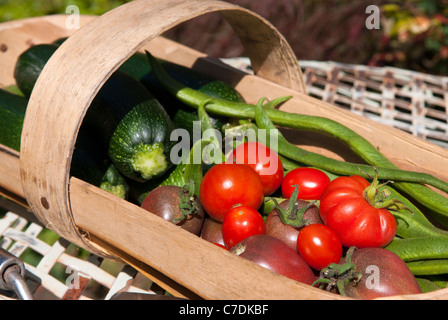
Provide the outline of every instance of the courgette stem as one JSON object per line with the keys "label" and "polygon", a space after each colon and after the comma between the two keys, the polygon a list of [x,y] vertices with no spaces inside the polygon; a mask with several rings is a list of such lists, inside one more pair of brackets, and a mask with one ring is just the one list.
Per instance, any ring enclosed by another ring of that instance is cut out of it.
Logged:
{"label": "courgette stem", "polygon": [[141,143],[135,146],[134,151],[131,158],[131,164],[134,171],[141,174],[141,175],[146,181],[166,171],[168,165],[164,151],[164,147],[162,143],[148,144]]}
{"label": "courgette stem", "polygon": [[[345,142],[350,148],[354,152],[370,165],[364,168],[366,173],[373,176],[375,166],[380,179],[396,181],[394,185],[428,208],[442,224],[448,225],[448,198],[421,184],[428,184],[448,193],[448,183],[428,174],[417,172],[400,170],[368,141],[350,129],[337,122],[327,118],[289,113],[274,109],[267,109],[267,115],[275,125],[299,129],[318,131],[328,134]],[[184,86],[170,77],[150,53],[146,52],[153,71],[159,82],[172,94],[189,106],[196,108],[210,97],[202,93]],[[319,167],[325,168],[329,171],[343,175],[366,175],[359,171],[360,165],[332,159],[306,151],[292,155],[288,152],[289,148],[285,148],[283,152],[295,157],[298,161]],[[206,105],[206,111],[215,114],[237,118],[255,119],[255,105],[231,102],[219,99],[214,99]],[[300,161],[296,156],[300,154]]]}

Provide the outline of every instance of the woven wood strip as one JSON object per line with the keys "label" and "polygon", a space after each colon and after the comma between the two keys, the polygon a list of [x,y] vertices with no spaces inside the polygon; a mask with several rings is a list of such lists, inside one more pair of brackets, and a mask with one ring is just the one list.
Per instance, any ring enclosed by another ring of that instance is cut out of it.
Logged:
{"label": "woven wood strip", "polygon": [[[307,93],[314,97],[374,120],[410,133],[415,136],[428,140],[443,147],[448,148],[448,77],[437,76],[391,67],[372,67],[361,65],[316,61],[299,60],[299,64],[303,74]],[[251,73],[250,61],[246,58],[239,58],[235,59],[223,59],[224,62],[228,63],[234,67]]]}
{"label": "woven wood strip", "polygon": [[331,62],[299,61],[304,73],[307,92],[313,96],[371,119],[408,132],[418,137],[429,140],[444,147],[448,147],[448,77],[435,76],[412,71],[389,67],[379,68]]}
{"label": "woven wood strip", "polygon": [[[109,265],[116,264],[115,268],[120,270],[116,275],[104,270],[103,259],[91,254],[86,258],[77,257],[73,255],[73,245],[61,238],[50,244],[38,238],[45,229],[36,223],[29,222],[24,218],[15,213],[8,211],[0,220],[0,246],[25,261],[25,266],[27,273],[28,284],[33,291],[37,299],[72,299],[79,300],[102,299],[109,299],[118,292],[133,292],[155,294],[150,288],[151,283],[148,279],[135,286],[134,280],[139,275],[134,269],[126,265],[120,265],[115,261],[109,261]],[[56,264],[65,270],[67,278],[63,281],[53,274]],[[26,261],[32,255],[41,257],[36,266]],[[0,291],[0,299],[15,299],[9,293]],[[96,295],[92,288],[101,288],[102,295]]]}

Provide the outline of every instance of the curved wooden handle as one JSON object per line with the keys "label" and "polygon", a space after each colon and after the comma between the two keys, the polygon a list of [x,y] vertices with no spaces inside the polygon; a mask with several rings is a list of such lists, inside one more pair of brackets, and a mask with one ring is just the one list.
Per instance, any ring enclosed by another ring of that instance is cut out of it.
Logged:
{"label": "curved wooden handle", "polygon": [[20,167],[23,190],[31,209],[45,225],[70,241],[99,255],[108,255],[105,251],[90,242],[87,235],[76,226],[70,206],[70,166],[77,135],[85,114],[96,94],[112,73],[128,58],[153,38],[176,25],[205,13],[219,11],[227,20],[241,39],[247,51],[257,75],[285,86],[303,92],[304,88],[301,72],[295,56],[288,44],[275,28],[259,16],[247,10],[225,2],[210,0],[135,0],[119,7],[95,19],[83,27],[64,42],[47,63],[33,90],[26,113],[21,142]]}

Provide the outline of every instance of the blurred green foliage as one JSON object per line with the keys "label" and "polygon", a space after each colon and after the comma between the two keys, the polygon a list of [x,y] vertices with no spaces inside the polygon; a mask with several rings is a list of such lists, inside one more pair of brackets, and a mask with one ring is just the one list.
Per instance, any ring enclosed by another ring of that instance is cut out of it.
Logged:
{"label": "blurred green foliage", "polygon": [[114,8],[132,0],[0,0],[0,22],[13,20],[37,16],[60,13],[65,13],[68,5],[77,5],[81,14],[87,14],[100,15]]}
{"label": "blurred green foliage", "polygon": [[[224,0],[245,7],[264,16],[282,32],[300,59],[329,60],[378,66],[388,65],[435,74],[448,74],[448,0],[277,0]],[[77,5],[81,14],[89,14],[100,15],[116,7],[132,0],[0,0],[0,22],[30,17],[66,12],[67,5]],[[194,26],[183,26],[174,32],[169,33],[169,37],[213,56],[227,57],[232,54],[237,55],[244,54],[221,26],[221,22],[217,23],[211,19],[204,19]],[[365,7],[376,3],[381,9],[381,30],[367,30],[364,24],[366,18]]]}
{"label": "blurred green foliage", "polygon": [[377,49],[370,59],[370,64],[379,66],[384,65],[388,65],[424,72],[448,75],[448,0],[424,0],[420,1],[412,0],[410,1],[390,1],[382,6],[383,18],[382,24],[383,38],[379,44]]}
{"label": "blurred green foliage", "polygon": [[[375,66],[392,66],[436,74],[448,74],[448,0],[272,0],[224,0],[247,8],[265,17],[284,34],[299,59],[308,60],[330,60],[342,62],[364,64]],[[193,24],[185,24],[167,33],[168,37],[211,55],[225,57],[245,54],[227,30],[222,27],[223,21],[212,18],[202,17]],[[132,0],[0,0],[0,22],[30,17],[66,12],[67,5],[77,5],[81,14],[89,14],[100,15],[116,7]],[[366,15],[365,8],[373,3],[381,8],[381,30],[368,30],[365,26]]]}

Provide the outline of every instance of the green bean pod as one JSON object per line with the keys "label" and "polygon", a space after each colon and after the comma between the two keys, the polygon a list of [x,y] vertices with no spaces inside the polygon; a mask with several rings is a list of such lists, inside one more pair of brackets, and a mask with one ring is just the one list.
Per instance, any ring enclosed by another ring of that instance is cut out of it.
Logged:
{"label": "green bean pod", "polygon": [[[430,209],[443,224],[448,225],[448,198],[421,184],[428,184],[448,193],[448,183],[424,173],[399,170],[395,165],[382,154],[368,141],[350,129],[330,119],[314,116],[310,116],[285,112],[271,108],[265,111],[275,125],[298,129],[319,131],[335,137],[343,141],[370,166],[364,166],[336,160],[303,150],[299,152],[286,144],[284,149],[280,153],[305,164],[319,167],[340,175],[347,175],[360,174],[359,167],[368,175],[373,176],[374,172],[374,165],[377,169],[378,179],[394,180],[396,187],[410,195],[417,201]],[[166,73],[157,61],[147,52],[153,71],[159,82],[170,92],[180,100],[195,109],[206,101],[210,101],[210,96],[186,87],[173,79]],[[220,99],[212,99],[206,106],[207,112],[234,118],[255,119],[255,106],[250,104],[231,102]]]}
{"label": "green bean pod", "polygon": [[[401,237],[431,236],[438,235],[448,235],[448,232],[440,229],[433,226],[419,209],[411,202],[392,188],[388,187],[389,192],[393,194],[394,198],[398,200],[402,203],[412,212],[414,216],[410,217],[410,213],[405,210],[394,210],[393,213],[397,221],[397,234]],[[276,130],[278,141],[278,149],[279,153],[293,160],[301,161],[305,160],[299,155],[304,152],[310,153],[287,141],[278,130]],[[263,108],[260,101],[256,107],[255,119],[259,128],[271,130],[276,128],[267,115],[267,110]],[[324,157],[313,153],[314,161],[319,161],[319,169],[339,173],[338,170],[332,170],[331,164],[339,167],[347,165],[346,163]],[[366,166],[358,165],[359,170],[365,171],[371,169]],[[304,164],[310,164],[306,160]],[[333,173],[332,179],[336,176]]]}
{"label": "green bean pod", "polygon": [[422,291],[422,293],[425,293],[434,291],[439,290],[441,289],[438,285],[431,281],[425,278],[417,278],[416,276],[416,279]]}
{"label": "green bean pod", "polygon": [[[387,189],[390,193],[392,198],[396,199],[402,203],[408,210],[404,209],[398,210],[392,210],[390,211],[395,217],[397,224],[397,228],[396,235],[402,238],[434,236],[444,236],[448,237],[448,231],[440,229],[433,225],[421,211],[421,210],[405,197],[392,187],[388,185],[384,185],[379,190],[380,193],[383,189]],[[292,160],[283,156],[279,156],[286,171],[289,171],[302,166],[303,166]],[[326,173],[331,181],[339,176],[321,169],[318,169]]]}
{"label": "green bean pod", "polygon": [[439,259],[435,260],[428,260],[408,262],[406,263],[412,273],[416,276],[437,275],[444,274],[448,274],[448,259]]}
{"label": "green bean pod", "polygon": [[406,262],[422,260],[444,259],[448,259],[448,237],[440,236],[429,236],[427,237],[420,237],[401,239],[396,238],[388,245],[385,248],[395,253]]}
{"label": "green bean pod", "polygon": [[[444,236],[448,237],[448,231],[440,229],[433,225],[421,211],[410,201],[391,186],[387,184],[378,189],[380,193],[386,188],[391,195],[391,198],[395,199],[404,205],[406,209],[390,210],[397,222],[397,229],[396,234],[402,238],[436,236]],[[304,165],[279,154],[283,167],[285,171],[289,171],[299,167],[303,167]],[[262,106],[257,104],[256,119],[260,120],[262,117],[265,121],[265,125],[271,128],[273,127],[266,115]],[[339,176],[320,168],[318,169],[326,173],[330,180],[333,180]],[[285,141],[280,132],[277,132],[279,137],[278,141],[279,147]],[[258,132],[259,127],[253,123],[249,123],[251,128]],[[269,146],[269,141],[261,141],[263,142]],[[257,136],[258,140],[262,138]],[[268,209],[268,204],[265,205]],[[299,148],[296,145],[295,148]]]}
{"label": "green bean pod", "polygon": [[441,289],[446,288],[448,287],[448,281],[447,276],[448,274],[442,274],[438,275],[429,275],[422,277],[429,280],[436,285]]}

